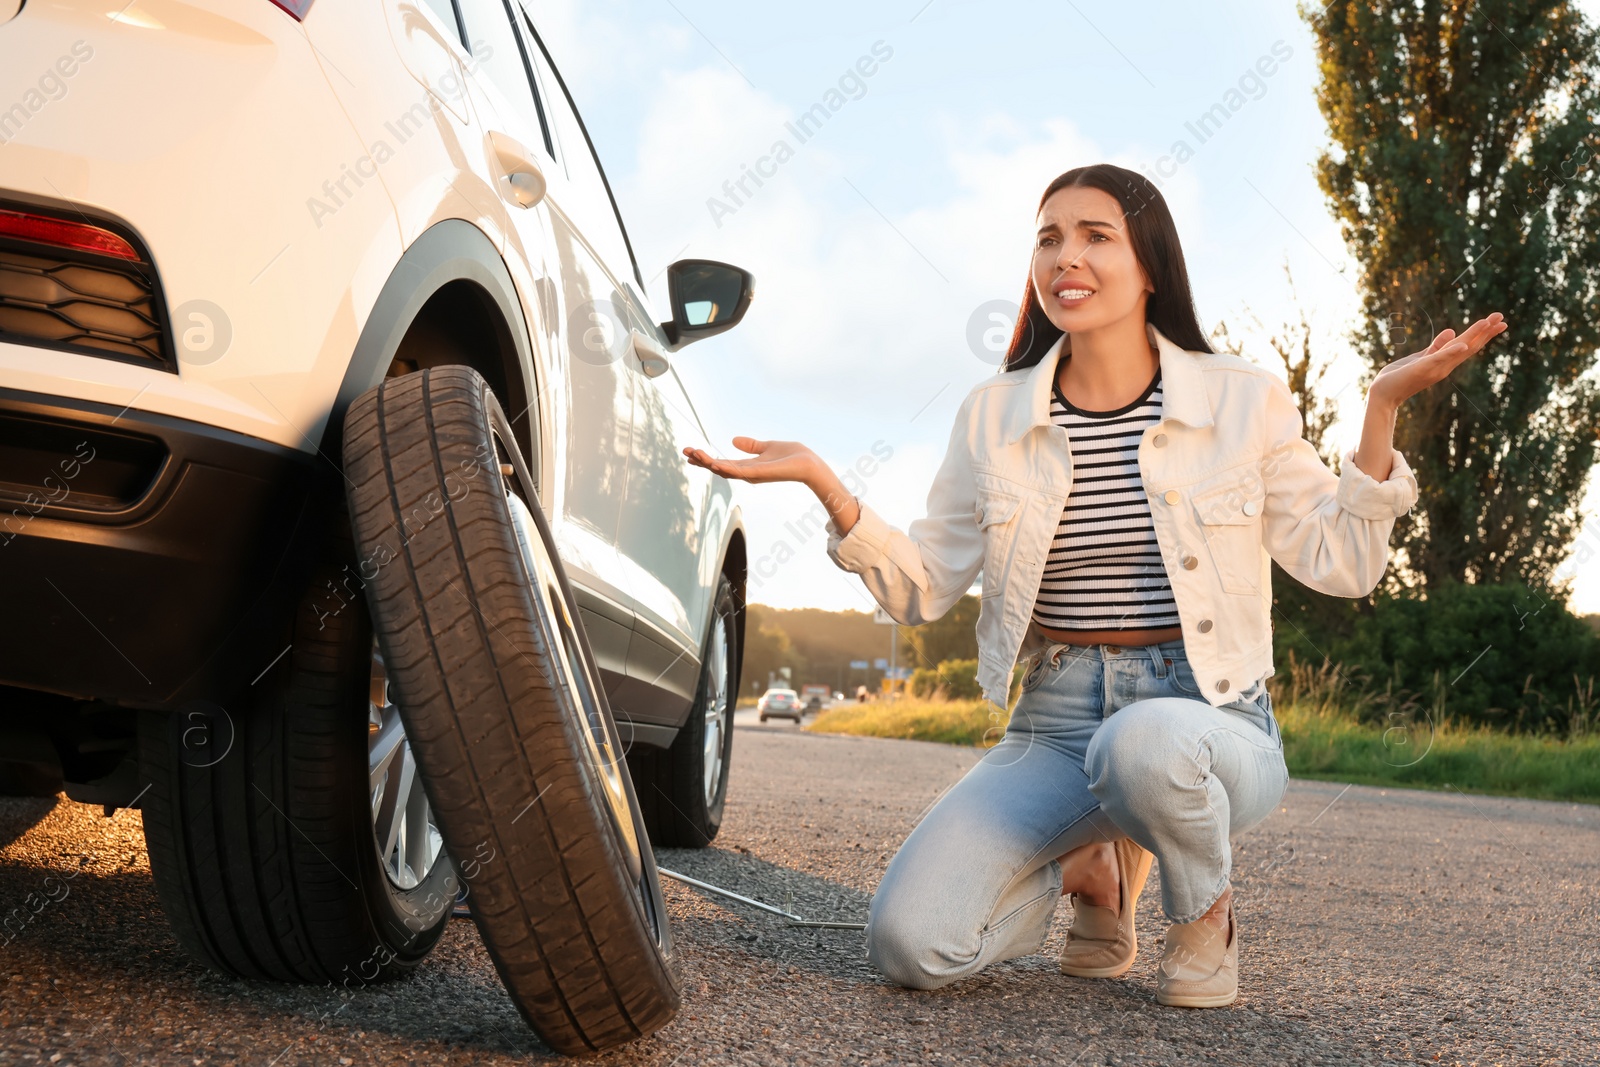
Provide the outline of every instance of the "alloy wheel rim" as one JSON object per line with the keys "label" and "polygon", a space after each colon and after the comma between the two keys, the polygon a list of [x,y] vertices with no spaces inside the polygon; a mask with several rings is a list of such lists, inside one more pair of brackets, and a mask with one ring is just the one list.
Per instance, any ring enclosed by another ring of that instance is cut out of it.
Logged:
{"label": "alloy wheel rim", "polygon": [[709,659],[708,693],[705,713],[703,765],[705,802],[708,809],[713,806],[720,788],[724,770],[723,755],[729,697],[727,689],[728,640],[725,617],[719,615],[715,622]]}
{"label": "alloy wheel rim", "polygon": [[608,717],[601,710],[598,681],[589,672],[576,631],[576,625],[560,592],[560,585],[554,563],[549,557],[528,504],[512,487],[517,478],[514,466],[505,476],[505,493],[512,523],[546,635],[556,674],[583,718],[583,748],[599,785],[632,877],[638,883],[643,877],[643,859],[624,780],[628,772],[623,755],[624,749]]}
{"label": "alloy wheel rim", "polygon": [[399,890],[413,890],[427,878],[439,860],[443,845],[397,706],[388,700],[388,680],[381,654],[374,639],[371,657],[371,681],[368,702],[369,790],[374,842],[385,876]]}

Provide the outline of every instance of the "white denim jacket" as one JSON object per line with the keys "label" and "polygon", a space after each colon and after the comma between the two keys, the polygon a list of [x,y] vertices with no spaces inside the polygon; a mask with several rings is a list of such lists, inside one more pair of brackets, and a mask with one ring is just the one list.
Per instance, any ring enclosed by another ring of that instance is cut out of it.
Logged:
{"label": "white denim jacket", "polygon": [[[1233,354],[1186,352],[1150,326],[1149,339],[1158,347],[1163,386],[1163,417],[1144,431],[1137,458],[1190,664],[1209,704],[1231,703],[1273,673],[1270,558],[1301,583],[1326,594],[1353,598],[1368,595],[1384,574],[1392,526],[1419,498],[1415,475],[1397,449],[1389,477],[1382,484],[1358,468],[1349,449],[1336,476],[1302,435],[1302,418],[1287,385],[1265,369]],[[980,684],[987,699],[1006,707],[1012,666],[1050,642],[1031,620],[1035,599],[1073,479],[1068,433],[1050,420],[1050,398],[1059,358],[1071,339],[1065,335],[1035,366],[994,375],[973,387],[958,410],[947,450],[927,497],[927,513],[901,532],[864,503],[847,536],[829,520],[827,552],[839,567],[858,574],[885,612],[905,626],[940,618],[983,573],[978,632]]]}

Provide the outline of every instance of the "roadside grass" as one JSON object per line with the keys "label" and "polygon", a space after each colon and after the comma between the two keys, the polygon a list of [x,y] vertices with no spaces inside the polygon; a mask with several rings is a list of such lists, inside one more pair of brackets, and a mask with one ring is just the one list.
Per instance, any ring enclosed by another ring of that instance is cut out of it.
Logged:
{"label": "roadside grass", "polygon": [[[814,732],[910,739],[968,745],[982,745],[985,732],[998,724],[991,721],[982,700],[941,700],[906,698],[901,700],[842,704],[824,710],[803,728]],[[998,729],[992,739],[997,740],[1000,735]]]}
{"label": "roadside grass", "polygon": [[1513,735],[1480,725],[1464,725],[1447,717],[1429,721],[1426,717],[1388,728],[1361,723],[1351,715],[1323,707],[1296,704],[1277,710],[1290,774],[1300,777],[1375,785],[1420,788],[1600,804],[1600,736],[1592,734],[1569,738]]}
{"label": "roadside grass", "polygon": [[[1387,727],[1362,722],[1353,714],[1316,698],[1280,705],[1273,703],[1284,739],[1285,759],[1292,776],[1383,786],[1600,803],[1600,734],[1587,733],[1567,738],[1515,735],[1480,726],[1461,725],[1442,715],[1410,716]],[[839,706],[826,710],[803,728],[817,732],[911,739],[983,746],[985,734],[993,725],[982,700],[906,699]]]}

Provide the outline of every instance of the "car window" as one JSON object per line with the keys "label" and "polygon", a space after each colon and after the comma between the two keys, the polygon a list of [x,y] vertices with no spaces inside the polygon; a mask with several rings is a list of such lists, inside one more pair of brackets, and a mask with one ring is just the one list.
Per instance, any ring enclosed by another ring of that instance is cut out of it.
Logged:
{"label": "car window", "polygon": [[[505,0],[515,13],[514,20],[518,37],[523,46],[534,94],[540,108],[541,121],[545,124],[546,137],[544,147],[550,159],[562,161],[561,174],[566,174],[561,130],[557,128],[551,108],[556,97],[561,96],[561,90],[552,79],[529,15],[522,5],[527,0]],[[580,142],[579,149],[584,149]]]}
{"label": "car window", "polygon": [[560,157],[573,188],[574,205],[566,211],[574,216],[584,237],[598,249],[607,266],[620,279],[632,273],[642,291],[645,287],[612,192],[591,141],[574,105],[569,92],[526,10],[522,10],[523,26],[535,46],[531,51],[537,80],[550,87],[550,98],[545,101],[556,140],[564,149]]}
{"label": "car window", "polygon": [[513,22],[514,16],[507,0],[459,0],[461,14],[476,65],[497,90],[496,110],[506,112],[498,117],[508,133],[531,148],[541,143],[552,156],[553,150],[542,104],[535,91],[531,64]]}
{"label": "car window", "polygon": [[452,30],[457,40],[465,47],[467,38],[463,32],[461,22],[452,0],[422,0],[423,4],[436,15],[445,26]]}

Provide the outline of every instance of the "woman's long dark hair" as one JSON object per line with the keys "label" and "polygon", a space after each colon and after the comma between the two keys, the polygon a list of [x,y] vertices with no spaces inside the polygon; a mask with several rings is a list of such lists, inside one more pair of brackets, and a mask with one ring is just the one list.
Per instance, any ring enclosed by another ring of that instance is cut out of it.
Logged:
{"label": "woman's long dark hair", "polygon": [[[1146,320],[1180,348],[1191,351],[1212,352],[1199,325],[1179,237],[1165,200],[1152,182],[1135,171],[1109,164],[1097,164],[1071,169],[1052,181],[1040,199],[1040,210],[1052,194],[1065,187],[1091,187],[1106,192],[1117,200],[1126,218],[1132,250],[1155,288],[1146,305]],[[1023,300],[1001,372],[1035,366],[1064,333],[1051,322],[1038,300],[1030,271]]]}

